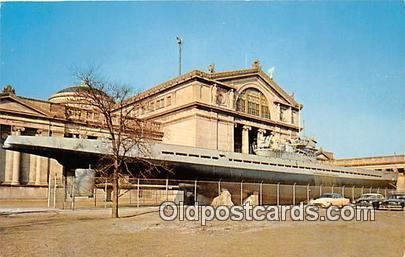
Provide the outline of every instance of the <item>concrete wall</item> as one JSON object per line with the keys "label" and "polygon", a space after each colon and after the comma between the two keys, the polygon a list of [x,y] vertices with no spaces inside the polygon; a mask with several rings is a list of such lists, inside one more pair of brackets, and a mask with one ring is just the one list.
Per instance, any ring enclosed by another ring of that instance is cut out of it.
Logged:
{"label": "concrete wall", "polygon": [[0,186],[0,200],[15,200],[22,199],[26,200],[33,199],[39,199],[43,200],[47,199],[47,194],[48,190],[47,187],[41,187],[19,186]]}
{"label": "concrete wall", "polygon": [[397,191],[405,192],[405,176],[404,172],[405,168],[405,155],[396,155],[394,156],[381,156],[357,158],[340,159],[332,160],[331,163],[337,165],[341,166],[354,167],[372,170],[383,170],[391,172],[398,172],[398,177],[396,187],[397,185]]}
{"label": "concrete wall", "polygon": [[193,117],[189,116],[190,117],[184,117],[180,119],[163,124],[162,125],[162,129],[164,133],[164,136],[162,140],[163,143],[172,144],[184,145],[189,146],[196,146],[196,121]]}

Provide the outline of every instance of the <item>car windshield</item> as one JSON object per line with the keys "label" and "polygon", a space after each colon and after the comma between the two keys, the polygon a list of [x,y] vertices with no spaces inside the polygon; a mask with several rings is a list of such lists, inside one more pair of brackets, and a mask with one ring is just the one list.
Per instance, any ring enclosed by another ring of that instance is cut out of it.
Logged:
{"label": "car windshield", "polygon": [[400,195],[392,195],[388,198],[393,199],[405,199],[405,193],[404,195],[402,194]]}
{"label": "car windshield", "polygon": [[339,194],[335,193],[326,193],[322,195],[321,194],[320,198],[340,198],[343,197]]}
{"label": "car windshield", "polygon": [[383,198],[383,196],[378,194],[364,194],[360,197],[363,198],[371,199],[378,198]]}

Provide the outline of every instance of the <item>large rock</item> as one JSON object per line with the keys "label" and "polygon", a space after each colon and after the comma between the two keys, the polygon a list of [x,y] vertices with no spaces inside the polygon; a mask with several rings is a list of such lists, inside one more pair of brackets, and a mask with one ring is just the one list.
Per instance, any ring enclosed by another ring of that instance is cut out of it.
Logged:
{"label": "large rock", "polygon": [[252,206],[256,206],[259,205],[259,197],[257,193],[255,193],[251,195],[245,199],[243,203],[244,205],[248,203]]}
{"label": "large rock", "polygon": [[211,206],[215,207],[222,206],[232,206],[234,205],[232,201],[230,192],[226,189],[223,189],[220,195],[214,198],[211,204]]}

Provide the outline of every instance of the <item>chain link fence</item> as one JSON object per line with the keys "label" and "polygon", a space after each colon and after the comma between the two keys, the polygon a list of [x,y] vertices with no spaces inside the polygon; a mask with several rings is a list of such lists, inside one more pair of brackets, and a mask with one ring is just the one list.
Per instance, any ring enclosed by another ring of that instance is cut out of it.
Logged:
{"label": "chain link fence", "polygon": [[[201,204],[210,204],[213,198],[219,195],[225,189],[231,193],[232,202],[236,205],[242,204],[245,199],[251,195],[256,194],[258,197],[260,205],[293,205],[303,203],[308,203],[310,199],[314,199],[325,193],[338,193],[352,201],[360,196],[364,193],[380,193],[387,197],[389,193],[394,189],[382,188],[343,186],[338,186],[283,184],[279,183],[275,184],[261,183],[218,181],[177,180],[173,179],[156,179],[134,178],[126,177],[119,180],[119,206],[132,206],[136,207],[145,206],[157,206],[166,201],[172,201],[178,203],[182,201],[186,204],[193,204],[197,201]],[[72,176],[50,180],[48,194],[48,206],[51,207],[68,209],[98,207],[103,207],[107,208],[111,206],[112,190],[112,184],[110,180],[104,177],[94,177],[92,181],[83,185],[83,181],[79,181],[78,178]]]}

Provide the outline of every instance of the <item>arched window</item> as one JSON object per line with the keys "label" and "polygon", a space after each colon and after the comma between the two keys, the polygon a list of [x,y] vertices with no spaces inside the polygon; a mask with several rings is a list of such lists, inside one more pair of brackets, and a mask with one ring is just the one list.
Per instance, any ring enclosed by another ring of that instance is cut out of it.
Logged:
{"label": "arched window", "polygon": [[263,118],[271,119],[270,118],[270,114],[268,101],[267,100],[263,93],[256,89],[251,88],[244,90],[239,96],[239,97],[237,101],[236,110],[242,112],[252,115],[259,116]]}

